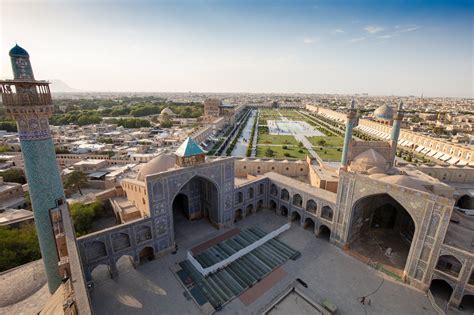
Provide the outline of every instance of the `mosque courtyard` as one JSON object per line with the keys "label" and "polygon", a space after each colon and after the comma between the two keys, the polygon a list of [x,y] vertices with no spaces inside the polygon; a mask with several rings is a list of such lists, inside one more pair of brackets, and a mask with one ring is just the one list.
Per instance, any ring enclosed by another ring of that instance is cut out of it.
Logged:
{"label": "mosque courtyard", "polygon": [[[317,239],[312,232],[293,222],[291,228],[278,238],[302,254],[297,260],[289,260],[276,270],[278,274],[276,283],[256,291],[251,292],[257,285],[247,291],[257,296],[249,297],[245,292],[225,305],[218,313],[227,314],[258,314],[291,285],[296,284],[298,290],[318,304],[326,298],[336,305],[340,314],[436,314],[424,293],[390,278],[346,254],[323,238]],[[187,250],[229,231],[229,229],[216,230],[205,219],[196,221],[176,220],[176,240],[179,246],[177,254],[170,254],[142,264],[135,269],[130,265],[124,264],[119,268],[119,276],[113,279],[106,277],[96,280],[96,284],[91,293],[91,300],[95,314],[128,314],[132,313],[151,314],[200,314],[200,309],[188,295],[173,271],[177,263],[185,259]],[[267,231],[273,230],[288,222],[286,218],[264,209],[236,223],[236,227],[242,229],[253,226],[257,226]],[[362,305],[359,300],[369,293],[370,305]],[[307,284],[307,289],[296,282],[299,277]]]}

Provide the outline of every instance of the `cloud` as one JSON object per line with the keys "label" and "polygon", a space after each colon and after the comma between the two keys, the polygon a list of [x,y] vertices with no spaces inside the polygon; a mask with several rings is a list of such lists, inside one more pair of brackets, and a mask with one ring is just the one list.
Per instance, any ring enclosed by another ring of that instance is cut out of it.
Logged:
{"label": "cloud", "polygon": [[366,37],[360,37],[356,38],[353,38],[348,41],[349,43],[353,43],[360,42],[366,40]]}
{"label": "cloud", "polygon": [[375,34],[380,32],[384,30],[384,28],[379,26],[377,26],[369,25],[364,28],[364,30],[370,34]]}
{"label": "cloud", "polygon": [[396,33],[401,33],[412,32],[418,30],[420,27],[416,25],[411,25],[409,26],[401,27],[399,26],[398,28],[396,27],[398,30],[397,29]]}
{"label": "cloud", "polygon": [[308,38],[304,38],[303,41],[304,44],[312,44],[320,40],[318,39],[320,38],[312,38],[306,37]]}
{"label": "cloud", "polygon": [[345,33],[345,31],[341,29],[335,29],[331,32],[339,34]]}
{"label": "cloud", "polygon": [[380,39],[389,39],[393,37],[395,35],[390,34],[386,34],[388,35],[383,35],[377,37]]}

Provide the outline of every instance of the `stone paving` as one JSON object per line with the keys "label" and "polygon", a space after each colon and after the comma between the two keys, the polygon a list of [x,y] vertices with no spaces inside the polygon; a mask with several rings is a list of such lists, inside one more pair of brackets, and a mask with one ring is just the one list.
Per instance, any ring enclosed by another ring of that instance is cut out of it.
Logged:
{"label": "stone paving", "polygon": [[[237,298],[228,303],[219,313],[224,314],[256,314],[298,278],[302,279],[308,284],[308,288],[303,288],[304,293],[317,302],[327,297],[337,305],[340,314],[435,314],[425,294],[399,282],[394,281],[344,253],[338,248],[323,240],[317,238],[310,232],[297,225],[293,225],[290,230],[279,236],[285,243],[302,252],[302,256],[295,261],[288,261],[282,267],[288,275],[271,288],[252,304],[246,306]],[[168,314],[197,314],[198,309],[194,302],[185,296],[183,288],[170,269],[176,263],[185,258],[185,250],[228,230],[217,231],[204,220],[200,220],[181,227],[178,254],[168,255],[142,265],[113,279],[108,280],[95,287],[91,295],[92,304],[96,314],[125,314],[134,313],[149,314],[153,313]],[[284,224],[288,220],[268,211],[263,211],[238,222],[236,226],[240,228],[257,224],[264,229],[270,231]],[[358,298],[375,290],[380,286],[378,290],[370,296],[371,306],[364,306],[359,303]]]}

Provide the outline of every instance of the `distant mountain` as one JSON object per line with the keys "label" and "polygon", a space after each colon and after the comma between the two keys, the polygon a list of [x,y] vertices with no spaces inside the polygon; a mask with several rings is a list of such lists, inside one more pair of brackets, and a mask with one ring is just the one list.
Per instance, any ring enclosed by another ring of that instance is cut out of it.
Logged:
{"label": "distant mountain", "polygon": [[60,80],[54,79],[49,80],[49,82],[51,82],[50,88],[52,93],[66,93],[81,92],[81,90],[76,89],[72,88],[62,81]]}

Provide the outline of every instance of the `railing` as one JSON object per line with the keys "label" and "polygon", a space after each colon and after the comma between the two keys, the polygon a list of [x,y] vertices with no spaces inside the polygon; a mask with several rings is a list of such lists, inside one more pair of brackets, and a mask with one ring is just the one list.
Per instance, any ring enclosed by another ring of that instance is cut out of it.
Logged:
{"label": "railing", "polygon": [[16,81],[0,81],[0,92],[2,96],[3,105],[7,107],[12,106],[39,106],[52,105],[51,92],[50,94],[49,83],[38,81],[30,81],[26,82]]}
{"label": "railing", "polygon": [[287,230],[292,226],[288,223],[275,230],[269,233],[262,238],[253,243],[246,247],[238,251],[227,258],[213,265],[206,268],[203,268],[199,262],[195,259],[190,251],[187,252],[187,258],[191,263],[203,276],[207,276],[208,274],[213,273],[221,269],[260,246]]}

